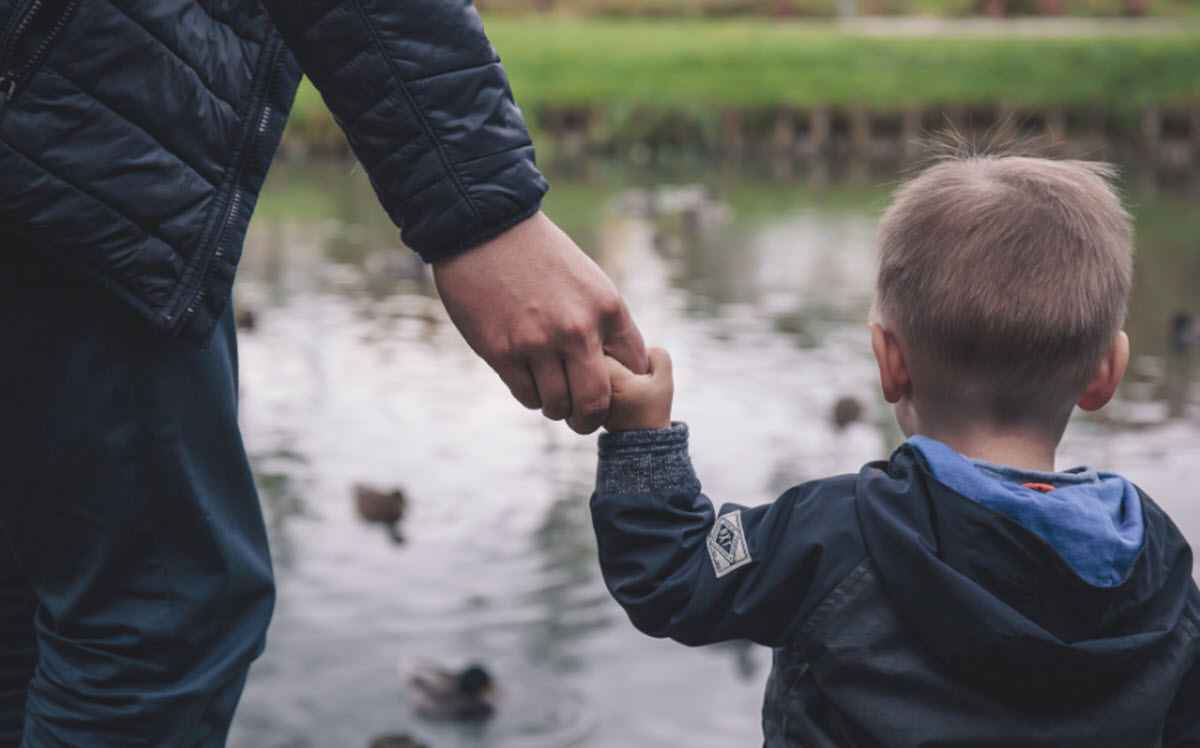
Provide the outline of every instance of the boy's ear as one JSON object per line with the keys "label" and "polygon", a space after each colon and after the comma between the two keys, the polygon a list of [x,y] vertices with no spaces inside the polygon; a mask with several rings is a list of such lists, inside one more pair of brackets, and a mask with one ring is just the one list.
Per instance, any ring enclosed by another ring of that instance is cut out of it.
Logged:
{"label": "boy's ear", "polygon": [[1121,330],[1114,339],[1113,344],[1100,362],[1090,382],[1078,402],[1079,407],[1087,411],[1095,411],[1101,409],[1112,400],[1125,374],[1130,358],[1130,344],[1127,334]]}
{"label": "boy's ear", "polygon": [[879,368],[880,382],[884,397],[890,403],[895,404],[905,396],[911,394],[912,385],[910,374],[903,350],[894,334],[879,324],[874,322],[869,325],[871,335],[873,352]]}

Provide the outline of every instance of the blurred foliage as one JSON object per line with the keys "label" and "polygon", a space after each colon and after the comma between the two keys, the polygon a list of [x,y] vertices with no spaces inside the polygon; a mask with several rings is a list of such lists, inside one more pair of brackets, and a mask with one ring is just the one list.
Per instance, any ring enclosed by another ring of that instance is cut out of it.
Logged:
{"label": "blurred foliage", "polygon": [[286,131],[285,146],[294,149],[316,149],[322,151],[345,151],[347,147],[341,130],[325,105],[322,97],[306,77],[298,90]]}

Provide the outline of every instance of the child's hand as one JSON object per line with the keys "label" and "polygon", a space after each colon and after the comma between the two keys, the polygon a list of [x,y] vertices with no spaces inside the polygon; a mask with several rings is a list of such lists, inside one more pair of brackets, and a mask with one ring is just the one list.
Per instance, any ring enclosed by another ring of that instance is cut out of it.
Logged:
{"label": "child's hand", "polygon": [[660,347],[648,350],[650,369],[648,374],[637,376],[615,359],[607,358],[611,382],[612,398],[605,427],[610,431],[626,431],[668,428],[671,424],[671,409],[673,397],[672,363],[668,353]]}

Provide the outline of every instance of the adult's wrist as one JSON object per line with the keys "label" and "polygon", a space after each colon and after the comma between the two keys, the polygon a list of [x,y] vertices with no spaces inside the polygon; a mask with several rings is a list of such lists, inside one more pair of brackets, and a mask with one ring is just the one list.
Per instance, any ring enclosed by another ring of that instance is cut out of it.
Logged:
{"label": "adult's wrist", "polygon": [[546,218],[541,210],[540,199],[538,203],[523,211],[516,213],[508,220],[486,227],[451,244],[428,250],[418,251],[422,258],[436,270],[473,251],[482,247],[512,231],[519,230],[525,223]]}

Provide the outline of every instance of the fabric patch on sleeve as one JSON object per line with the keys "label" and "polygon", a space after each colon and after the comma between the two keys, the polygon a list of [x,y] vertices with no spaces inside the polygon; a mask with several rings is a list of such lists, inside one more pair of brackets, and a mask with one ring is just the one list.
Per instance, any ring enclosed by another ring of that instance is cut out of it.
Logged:
{"label": "fabric patch on sleeve", "polygon": [[719,517],[715,523],[707,539],[707,546],[716,577],[720,578],[743,566],[750,564],[753,560],[749,552],[739,510]]}

